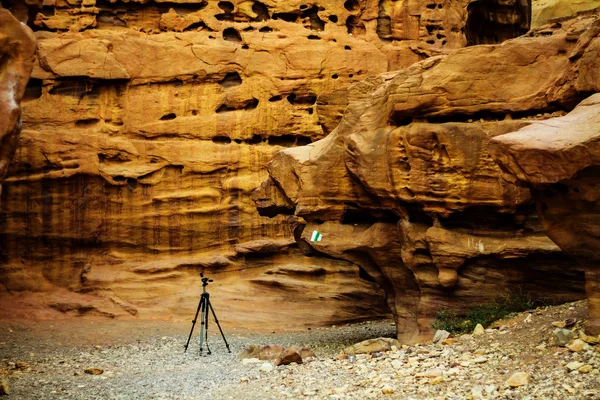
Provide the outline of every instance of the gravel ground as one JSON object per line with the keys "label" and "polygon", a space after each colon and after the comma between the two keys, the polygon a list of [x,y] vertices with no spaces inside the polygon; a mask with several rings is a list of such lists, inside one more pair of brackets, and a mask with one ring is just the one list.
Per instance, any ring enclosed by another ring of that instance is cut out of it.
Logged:
{"label": "gravel ground", "polygon": [[[200,358],[197,334],[193,338],[188,353],[182,351],[190,329],[185,323],[71,320],[62,322],[0,323],[0,381],[8,382],[10,393],[6,399],[280,399],[284,398],[343,399],[385,398],[398,399],[600,399],[600,345],[581,344],[579,349],[555,346],[553,340],[554,324],[564,321],[576,333],[584,321],[586,310],[583,301],[556,307],[549,307],[518,315],[479,335],[465,335],[452,339],[446,344],[405,346],[388,352],[359,355],[354,359],[334,359],[344,347],[370,338],[395,335],[392,321],[382,321],[294,332],[262,334],[225,331],[232,353],[228,353],[213,324],[210,339],[212,354]],[[305,363],[276,367],[267,362],[244,362],[237,356],[248,344],[306,345],[315,352],[316,357],[307,359]],[[519,371],[526,382],[509,386],[509,378]],[[93,375],[83,372],[89,368],[102,369],[103,374]]]}

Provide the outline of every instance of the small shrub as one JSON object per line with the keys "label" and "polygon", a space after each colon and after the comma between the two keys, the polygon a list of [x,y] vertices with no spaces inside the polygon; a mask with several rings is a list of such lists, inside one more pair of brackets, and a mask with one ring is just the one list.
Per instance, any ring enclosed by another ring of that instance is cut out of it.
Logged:
{"label": "small shrub", "polygon": [[532,309],[540,304],[522,292],[518,292],[505,295],[497,298],[494,302],[470,308],[465,315],[460,316],[451,311],[441,311],[437,313],[436,319],[432,325],[433,329],[445,330],[452,333],[459,334],[472,332],[476,325],[480,324],[485,327],[496,321],[512,314]]}

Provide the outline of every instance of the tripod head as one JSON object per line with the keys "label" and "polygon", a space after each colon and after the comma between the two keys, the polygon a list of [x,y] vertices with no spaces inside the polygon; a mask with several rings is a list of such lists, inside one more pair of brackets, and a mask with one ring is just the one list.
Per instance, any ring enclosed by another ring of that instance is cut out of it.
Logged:
{"label": "tripod head", "polygon": [[206,277],[205,278],[202,272],[200,275],[202,279],[201,278],[202,284],[202,286],[205,287],[207,286],[209,282],[213,282],[213,280]]}

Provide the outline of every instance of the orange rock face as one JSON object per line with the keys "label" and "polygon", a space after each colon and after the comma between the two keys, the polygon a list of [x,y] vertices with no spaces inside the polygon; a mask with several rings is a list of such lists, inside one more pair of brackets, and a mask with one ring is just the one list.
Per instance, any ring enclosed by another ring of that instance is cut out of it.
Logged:
{"label": "orange rock face", "polygon": [[[500,136],[493,140],[493,154],[505,171],[509,180],[516,180],[530,185],[533,196],[537,202],[539,214],[547,235],[566,252],[580,262],[585,269],[589,319],[586,328],[589,333],[596,335],[600,333],[600,297],[598,268],[600,241],[598,237],[598,218],[600,214],[600,174],[600,94],[595,94],[584,101],[568,115],[528,126],[516,132]],[[596,38],[593,42],[600,43],[600,39]],[[600,86],[596,86],[594,90],[599,91]]]}
{"label": "orange rock face", "polygon": [[[385,289],[390,307],[396,314],[399,340],[410,341],[430,332],[430,321],[438,311],[448,309],[459,311],[492,300],[501,293],[520,291],[552,301],[581,298],[583,271],[544,234],[528,190],[505,181],[489,150],[490,139],[526,127],[535,120],[566,113],[591,92],[598,91],[598,14],[588,14],[531,32],[527,36],[491,46],[477,46],[455,51],[444,57],[431,58],[400,71],[369,78],[349,89],[349,105],[339,126],[326,138],[302,148],[291,149],[279,152],[268,166],[270,177],[255,194],[257,205],[266,212],[285,210],[303,218],[307,225],[297,230],[296,238],[304,252],[323,253],[358,264]],[[320,241],[311,241],[314,230],[323,234]],[[551,171],[567,159],[561,158],[547,168]],[[534,154],[530,160],[537,169],[541,166]],[[581,145],[576,151],[587,154]]]}
{"label": "orange rock face", "polygon": [[[324,137],[336,128],[348,103],[347,86],[371,76],[406,67],[431,56],[437,56],[470,44],[499,42],[527,31],[531,14],[528,0],[493,1],[482,7],[480,1],[368,1],[362,0],[305,2],[295,1],[170,1],[31,0],[13,3],[11,11],[36,30],[38,60],[22,103],[24,127],[5,187],[0,214],[0,314],[51,316],[55,313],[154,318],[187,318],[193,314],[200,295],[200,270],[216,280],[209,288],[222,323],[270,329],[316,325],[383,316],[389,313],[381,287],[358,267],[356,260],[319,254],[305,258],[293,236],[300,219],[295,215],[276,215],[289,209],[273,207],[270,219],[258,215],[250,194],[268,175],[264,165],[285,147],[299,148]],[[519,197],[519,192],[483,177],[471,196],[491,188]],[[315,185],[329,182],[333,190],[337,184],[324,175]],[[427,188],[412,187],[417,197],[426,195]],[[442,280],[450,284],[454,276],[449,269]],[[355,90],[372,90],[369,81]],[[436,256],[446,257],[442,244]],[[357,158],[356,172],[363,168]]]}
{"label": "orange rock face", "polygon": [[8,172],[8,167],[18,143],[18,137],[21,131],[21,115],[20,102],[23,96],[33,66],[35,47],[35,39],[30,29],[16,20],[12,14],[0,7],[0,141],[0,195],[2,191],[2,184]]}

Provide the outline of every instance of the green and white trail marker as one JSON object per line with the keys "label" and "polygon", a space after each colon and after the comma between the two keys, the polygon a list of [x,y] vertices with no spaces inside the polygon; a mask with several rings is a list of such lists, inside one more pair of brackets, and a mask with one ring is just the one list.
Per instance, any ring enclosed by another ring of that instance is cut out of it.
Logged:
{"label": "green and white trail marker", "polygon": [[319,231],[315,230],[312,232],[311,239],[309,239],[313,242],[320,242],[322,239],[322,235]]}

